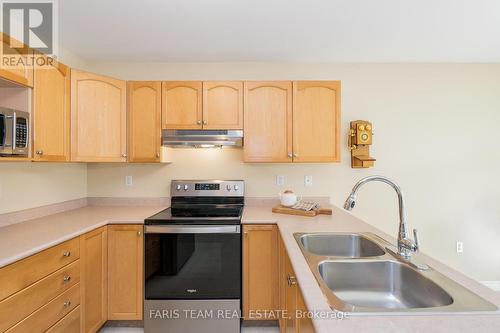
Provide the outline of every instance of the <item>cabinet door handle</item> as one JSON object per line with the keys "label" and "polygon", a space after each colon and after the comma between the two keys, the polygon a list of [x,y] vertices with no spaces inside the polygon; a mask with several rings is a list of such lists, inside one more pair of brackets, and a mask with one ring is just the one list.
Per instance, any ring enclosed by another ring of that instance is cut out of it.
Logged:
{"label": "cabinet door handle", "polygon": [[70,251],[64,251],[63,254],[64,257],[70,257],[71,253]]}
{"label": "cabinet door handle", "polygon": [[65,282],[65,283],[70,281],[71,280],[71,276],[65,275],[63,278],[63,282]]}
{"label": "cabinet door handle", "polygon": [[207,125],[208,123],[208,122],[204,120],[203,123],[203,125]]}
{"label": "cabinet door handle", "polygon": [[142,234],[141,230],[140,232],[139,230],[137,233],[138,236],[141,236]]}
{"label": "cabinet door handle", "polygon": [[159,158],[160,157],[160,153],[156,153],[156,158]]}
{"label": "cabinet door handle", "polygon": [[292,156],[292,152],[291,154],[290,152],[286,155],[290,158],[292,158],[293,154]]}
{"label": "cabinet door handle", "polygon": [[201,125],[202,123],[199,119],[197,122],[198,125]]}
{"label": "cabinet door handle", "polygon": [[43,150],[38,150],[37,149],[36,154],[41,156],[42,154],[43,156]]}
{"label": "cabinet door handle", "polygon": [[296,280],[297,279],[293,276],[288,275],[287,278],[287,283],[290,288],[292,285],[296,285],[297,284]]}
{"label": "cabinet door handle", "polygon": [[297,153],[293,153],[293,157],[298,157],[298,154]]}
{"label": "cabinet door handle", "polygon": [[128,157],[127,156],[126,152],[125,154],[124,152],[121,156],[124,158]]}

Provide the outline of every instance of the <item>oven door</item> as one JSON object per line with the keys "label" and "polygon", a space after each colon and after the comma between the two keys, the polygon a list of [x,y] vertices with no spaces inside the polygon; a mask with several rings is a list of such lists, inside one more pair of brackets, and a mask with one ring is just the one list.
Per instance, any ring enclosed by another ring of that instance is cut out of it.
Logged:
{"label": "oven door", "polygon": [[239,225],[209,225],[205,226],[193,225],[146,225],[145,230],[145,300],[196,300],[219,299],[228,300],[241,298],[241,234]]}

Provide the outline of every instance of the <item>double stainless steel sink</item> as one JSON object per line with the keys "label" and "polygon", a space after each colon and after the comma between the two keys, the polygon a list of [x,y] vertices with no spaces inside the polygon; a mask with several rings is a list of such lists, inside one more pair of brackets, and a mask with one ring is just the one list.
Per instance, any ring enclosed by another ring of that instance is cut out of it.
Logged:
{"label": "double stainless steel sink", "polygon": [[295,233],[295,237],[308,263],[332,309],[358,314],[400,314],[469,313],[493,313],[499,310],[496,306],[433,269],[419,270],[405,262],[391,255],[387,250],[394,248],[390,243],[372,233],[349,234],[345,233]]}

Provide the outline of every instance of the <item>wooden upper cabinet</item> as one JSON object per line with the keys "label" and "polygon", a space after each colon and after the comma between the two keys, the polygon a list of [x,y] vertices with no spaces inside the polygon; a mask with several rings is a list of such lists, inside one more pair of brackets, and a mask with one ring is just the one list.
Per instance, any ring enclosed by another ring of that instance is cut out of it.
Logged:
{"label": "wooden upper cabinet", "polygon": [[[12,39],[7,35],[1,32],[0,33],[0,39],[2,44],[1,51],[2,61],[0,61],[0,77],[19,84],[30,87],[33,87],[33,51],[20,42],[14,39]],[[12,53],[5,51],[10,49]],[[10,45],[14,46],[11,49]]]}
{"label": "wooden upper cabinet", "polygon": [[70,69],[64,65],[54,60],[43,55],[37,55],[37,58],[44,58],[36,64],[45,64],[36,66],[34,77],[33,104],[34,122],[34,136],[33,155],[35,160],[40,161],[68,161],[70,158]]}
{"label": "wooden upper cabinet", "polygon": [[243,129],[243,82],[228,81],[222,82],[203,82],[203,129]]}
{"label": "wooden upper cabinet", "polygon": [[[268,319],[272,320],[272,314],[268,311],[274,311],[279,309],[279,295],[278,280],[279,276],[278,251],[278,231],[276,225],[243,225],[243,315],[245,319],[250,320],[258,319],[263,320]],[[258,311],[267,311],[271,318],[250,318],[249,314]]]}
{"label": "wooden upper cabinet", "polygon": [[73,161],[92,162],[125,162],[127,156],[126,151],[126,83],[123,81],[77,70],[71,70],[71,155]]}
{"label": "wooden upper cabinet", "polygon": [[162,128],[171,129],[202,129],[202,82],[192,81],[179,81],[177,82],[162,82]]}
{"label": "wooden upper cabinet", "polygon": [[155,82],[151,81],[141,82],[127,82],[128,132],[128,160],[131,162],[160,162],[161,133],[161,82]]}
{"label": "wooden upper cabinet", "polygon": [[340,161],[340,81],[300,81],[293,83],[293,162],[336,162]]}
{"label": "wooden upper cabinet", "polygon": [[244,82],[244,162],[292,162],[292,82]]}
{"label": "wooden upper cabinet", "polygon": [[143,316],[143,261],[144,263],[143,253],[144,241],[142,225],[108,225],[108,256],[109,260],[108,277],[108,320],[142,320]]}

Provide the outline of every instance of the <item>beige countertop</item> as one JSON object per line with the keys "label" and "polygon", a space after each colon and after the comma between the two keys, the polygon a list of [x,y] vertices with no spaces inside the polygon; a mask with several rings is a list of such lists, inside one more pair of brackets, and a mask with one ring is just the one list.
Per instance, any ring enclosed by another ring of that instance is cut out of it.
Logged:
{"label": "beige countertop", "polygon": [[[276,223],[278,227],[288,253],[306,304],[309,310],[327,313],[331,310],[293,235],[297,232],[371,232],[395,244],[394,238],[369,225],[345,210],[335,207],[331,216],[304,217],[271,213],[271,206],[260,206],[250,207],[246,206],[242,223],[247,224],[257,224]],[[474,314],[468,315],[378,315],[352,315],[345,319],[318,319],[313,321],[317,333],[338,332],[393,332],[397,333],[412,332],[500,332],[500,313],[483,315]],[[426,262],[433,268],[491,302],[500,307],[500,293],[494,291],[435,260],[427,256],[422,255]],[[394,230],[396,236],[398,227],[395,221]]]}
{"label": "beige countertop", "polygon": [[107,224],[142,224],[144,219],[165,208],[160,206],[89,206],[76,209],[6,226],[0,228],[0,267],[2,267],[87,232]]}
{"label": "beige countertop", "polygon": [[[147,217],[165,208],[164,206],[88,206],[7,226],[0,228],[0,267],[4,266],[62,242],[107,224],[140,224]],[[359,219],[350,213],[334,206],[333,216],[303,217],[271,213],[271,205],[245,206],[242,222],[246,224],[277,224],[288,253],[305,301],[309,310],[327,313],[332,312],[293,236],[294,232],[372,232],[388,240],[394,241],[393,238]],[[318,319],[313,321],[317,333],[338,332],[454,332],[500,332],[500,315],[451,315],[433,315],[419,316],[415,315],[353,316],[343,320],[333,319]],[[500,294],[489,289],[475,281],[431,258],[424,256],[430,266],[500,307]],[[397,225],[394,225],[394,236],[397,231]]]}

